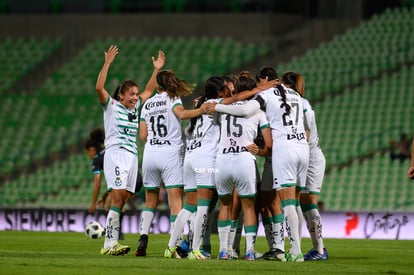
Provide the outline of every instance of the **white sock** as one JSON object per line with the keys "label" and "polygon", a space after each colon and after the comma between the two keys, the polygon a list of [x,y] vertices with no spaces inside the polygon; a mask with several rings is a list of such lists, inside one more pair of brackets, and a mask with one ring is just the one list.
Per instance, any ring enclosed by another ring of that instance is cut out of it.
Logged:
{"label": "white sock", "polygon": [[245,231],[246,247],[245,254],[251,253],[255,253],[255,244],[257,232],[257,225],[253,225],[251,226],[246,226],[244,227]]}
{"label": "white sock", "polygon": [[218,221],[218,231],[220,247],[220,252],[223,251],[227,251],[228,237],[230,229],[230,220],[226,220],[228,221]]}
{"label": "white sock", "polygon": [[141,212],[140,227],[140,235],[148,235],[152,222],[154,216],[154,212],[155,210],[151,208],[143,208],[145,209]]}
{"label": "white sock", "polygon": [[263,218],[262,216],[262,222],[267,243],[268,243],[269,250],[272,250],[273,246],[274,239],[272,227],[272,219],[271,217]]}
{"label": "white sock", "polygon": [[233,250],[233,246],[237,229],[238,225],[238,221],[236,220],[231,220],[230,223],[230,229],[228,238],[228,242],[227,246],[228,250]]}
{"label": "white sock", "polygon": [[106,224],[106,232],[105,237],[104,248],[110,248],[117,243],[119,239],[120,225],[120,212],[116,211],[117,210],[110,209],[107,215]]}
{"label": "white sock", "polygon": [[299,201],[297,201],[296,209],[298,217],[298,221],[299,237],[299,241],[301,241],[302,235],[302,231],[304,218],[301,207]]}
{"label": "white sock", "polygon": [[285,216],[286,225],[286,229],[290,241],[291,247],[292,256],[296,256],[301,253],[301,250],[299,234],[299,223],[296,208],[294,205],[287,205],[283,207],[283,211]]}
{"label": "white sock", "polygon": [[284,227],[285,229],[284,222],[284,214],[282,213],[272,217],[273,222],[272,226],[274,237],[274,242],[273,244],[275,249],[280,249],[281,251],[285,251],[285,232]]}
{"label": "white sock", "polygon": [[322,226],[321,217],[319,212],[318,209],[311,209],[311,210],[304,212],[304,215],[307,223],[307,227],[312,241],[313,247],[313,249],[318,251],[321,255],[325,252],[323,251],[324,245],[322,235]]}
{"label": "white sock", "polygon": [[194,228],[195,224],[196,210],[195,212],[191,214],[189,218],[187,223],[188,227],[188,229],[187,240],[191,248],[194,236]]}
{"label": "white sock", "polygon": [[214,225],[213,226],[215,211],[214,209],[209,212],[208,211],[205,233],[202,237],[203,238],[202,243],[203,246],[211,246],[210,238],[211,234],[211,230]]}
{"label": "white sock", "polygon": [[206,235],[208,224],[208,205],[206,206],[197,206],[197,211],[195,216],[194,229],[192,248],[194,250],[200,250],[200,247],[202,243],[205,233]]}
{"label": "white sock", "polygon": [[170,237],[168,245],[169,248],[175,248],[177,244],[177,242],[180,238],[185,226],[186,225],[188,220],[192,213],[188,210],[186,208],[182,208],[178,214],[176,219],[174,223],[173,229],[170,234]]}

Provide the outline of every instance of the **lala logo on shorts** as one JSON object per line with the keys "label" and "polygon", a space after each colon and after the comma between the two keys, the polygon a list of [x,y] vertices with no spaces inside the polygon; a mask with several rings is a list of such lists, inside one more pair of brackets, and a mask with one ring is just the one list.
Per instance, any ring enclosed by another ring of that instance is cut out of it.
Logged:
{"label": "lala logo on shorts", "polygon": [[118,176],[115,180],[115,185],[117,186],[121,186],[122,182],[121,178],[119,177]]}

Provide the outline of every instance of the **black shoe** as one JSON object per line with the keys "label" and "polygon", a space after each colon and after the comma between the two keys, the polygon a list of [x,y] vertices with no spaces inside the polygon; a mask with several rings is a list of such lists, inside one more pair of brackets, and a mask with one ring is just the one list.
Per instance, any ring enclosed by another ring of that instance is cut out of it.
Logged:
{"label": "black shoe", "polygon": [[176,249],[177,254],[182,258],[187,258],[188,256],[188,252],[184,250],[179,246],[177,246]]}
{"label": "black shoe", "polygon": [[273,249],[263,254],[263,257],[262,255],[261,259],[272,260],[286,261],[285,256],[285,252],[279,249]]}
{"label": "black shoe", "polygon": [[139,240],[138,242],[138,246],[135,252],[135,256],[139,257],[142,256],[146,256],[146,250],[148,242],[148,235],[144,235],[146,234],[142,235],[141,235]]}

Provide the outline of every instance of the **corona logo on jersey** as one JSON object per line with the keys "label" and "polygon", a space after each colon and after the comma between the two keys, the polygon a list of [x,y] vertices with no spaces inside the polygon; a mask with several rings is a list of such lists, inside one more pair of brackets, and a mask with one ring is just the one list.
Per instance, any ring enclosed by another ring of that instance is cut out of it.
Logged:
{"label": "corona logo on jersey", "polygon": [[145,105],[145,109],[148,110],[153,109],[151,108],[156,107],[167,106],[167,104],[166,100],[162,100],[164,101],[159,101],[149,102]]}
{"label": "corona logo on jersey", "polygon": [[223,154],[233,153],[233,154],[245,152],[248,152],[247,148],[245,146],[241,146],[237,145],[237,143],[234,139],[230,139],[230,146],[226,148],[223,148]]}

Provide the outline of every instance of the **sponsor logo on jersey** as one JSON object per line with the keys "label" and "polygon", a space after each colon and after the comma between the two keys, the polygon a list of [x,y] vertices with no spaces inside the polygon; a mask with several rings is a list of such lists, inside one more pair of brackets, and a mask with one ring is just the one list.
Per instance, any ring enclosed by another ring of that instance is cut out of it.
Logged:
{"label": "sponsor logo on jersey", "polygon": [[233,153],[237,153],[248,152],[247,148],[244,146],[230,146],[232,147],[224,148],[223,150],[223,154]]}
{"label": "sponsor logo on jersey", "polygon": [[124,128],[124,133],[128,135],[135,135],[137,134],[137,130],[135,129],[128,128]]}
{"label": "sponsor logo on jersey", "polygon": [[145,106],[145,109],[148,110],[153,109],[151,108],[158,107],[167,106],[167,101],[165,100],[161,101],[148,102]]}
{"label": "sponsor logo on jersey", "polygon": [[291,129],[292,133],[291,134],[287,134],[287,140],[294,140],[292,139],[302,140],[306,138],[305,135],[305,133],[297,133],[297,128],[292,126]]}
{"label": "sponsor logo on jersey", "polygon": [[193,140],[189,146],[187,146],[187,151],[190,151],[195,149],[201,147],[201,141],[194,140],[194,142]]}
{"label": "sponsor logo on jersey", "polygon": [[287,140],[292,140],[294,139],[301,140],[305,139],[305,134],[303,133],[295,133],[293,134],[287,134]]}
{"label": "sponsor logo on jersey", "polygon": [[159,140],[155,138],[154,138],[150,140],[150,145],[171,145],[170,141],[166,140]]}

